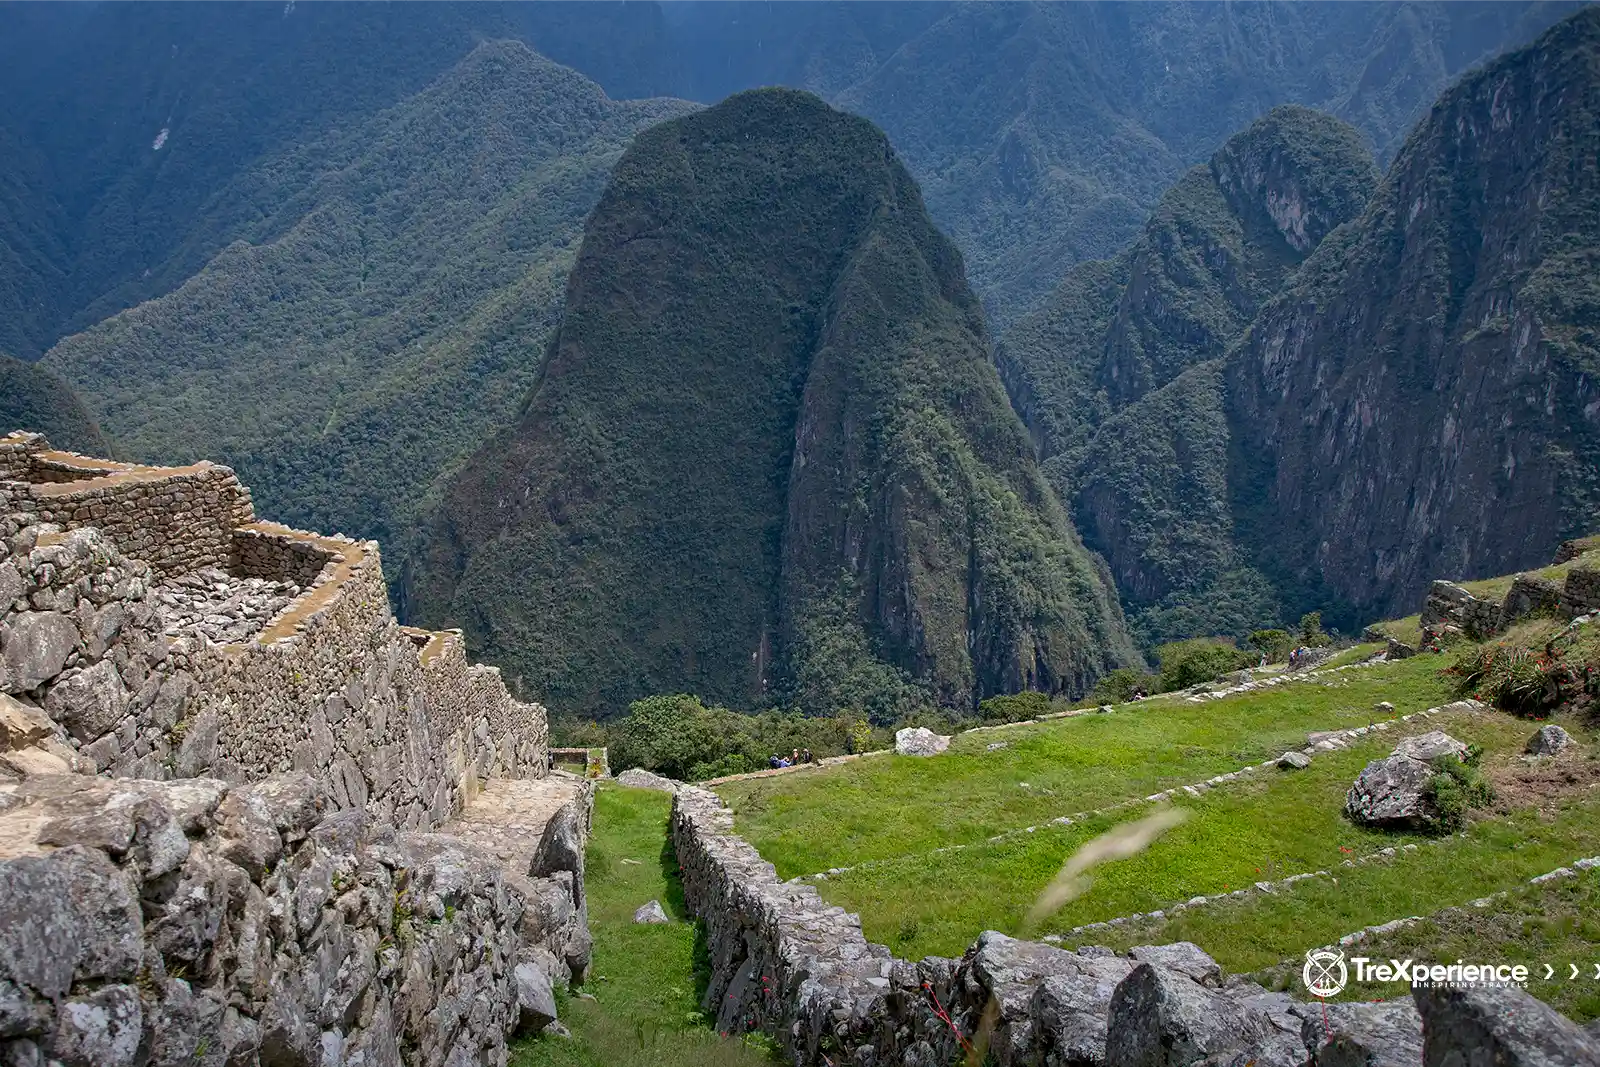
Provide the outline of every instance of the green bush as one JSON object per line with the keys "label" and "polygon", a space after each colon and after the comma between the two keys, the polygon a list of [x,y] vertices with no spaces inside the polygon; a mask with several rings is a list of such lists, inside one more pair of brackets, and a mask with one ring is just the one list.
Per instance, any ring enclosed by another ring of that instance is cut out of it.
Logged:
{"label": "green bush", "polygon": [[1285,629],[1260,629],[1252,632],[1247,639],[1249,645],[1267,656],[1270,662],[1282,662],[1286,659],[1294,643],[1293,638]]}
{"label": "green bush", "polygon": [[1018,694],[995,696],[982,701],[979,707],[979,716],[985,724],[996,724],[1026,721],[1048,713],[1054,709],[1049,695],[1034,691],[1026,691]]}
{"label": "green bush", "polygon": [[1298,643],[1304,646],[1313,648],[1326,646],[1331,643],[1332,639],[1322,628],[1322,611],[1312,611],[1302,616],[1299,622]]}
{"label": "green bush", "polygon": [[712,723],[712,713],[694,696],[681,694],[670,696],[654,696],[632,703],[628,714],[611,729],[612,743],[610,758],[613,767],[618,770],[639,767],[677,779],[685,779],[694,765],[710,762],[726,754]]}
{"label": "green bush", "polygon": [[1131,668],[1120,668],[1102,677],[1090,693],[1088,702],[1093,705],[1123,703],[1133,699],[1135,692],[1141,689],[1148,694],[1160,691],[1160,678]]}
{"label": "green bush", "polygon": [[1250,665],[1254,661],[1251,655],[1236,648],[1230,640],[1219,638],[1195,638],[1161,645],[1156,651],[1160,666],[1160,691],[1169,692],[1211,680],[1225,673]]}
{"label": "green bush", "polygon": [[1436,758],[1433,762],[1435,773],[1425,788],[1424,794],[1438,814],[1437,830],[1442,833],[1453,833],[1463,828],[1468,814],[1471,810],[1489,805],[1494,801],[1494,790],[1477,766],[1482,754],[1482,749],[1475,746],[1467,753],[1466,763],[1447,755]]}

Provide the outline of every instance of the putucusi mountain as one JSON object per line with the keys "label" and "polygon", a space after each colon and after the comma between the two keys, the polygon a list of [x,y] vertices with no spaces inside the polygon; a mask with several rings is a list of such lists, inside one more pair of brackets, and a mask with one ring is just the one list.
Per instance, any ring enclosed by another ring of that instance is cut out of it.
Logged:
{"label": "putucusi mountain", "polygon": [[452,480],[430,525],[427,555],[407,586],[407,602],[422,619],[460,620],[471,643],[522,685],[571,710],[605,713],[647,693],[680,688],[741,707],[783,699],[820,712],[854,707],[884,718],[918,701],[968,707],[989,694],[1027,688],[1080,693],[1102,672],[1137,660],[1108,577],[1081,545],[1041,473],[992,365],[983,317],[953,245],[932,226],[913,181],[876,127],[795,90],[759,90],[643,131],[624,155],[588,225],[539,382],[512,426],[490,439]]}
{"label": "putucusi mountain", "polygon": [[1451,87],[1405,143],[1380,183],[1353,129],[1306,109],[1278,109],[1256,122],[1170,190],[1136,242],[1118,258],[1073,267],[1046,305],[1007,331],[997,361],[1058,490],[1070,504],[1087,544],[1106,555],[1137,633],[1151,641],[1211,632],[1240,634],[1317,607],[1340,625],[1398,611],[1440,574],[1477,576],[1539,563],[1554,543],[1592,527],[1597,483],[1596,325],[1600,318],[1592,270],[1600,240],[1600,207],[1591,160],[1597,144],[1597,10],[1587,9]]}
{"label": "putucusi mountain", "polygon": [[434,478],[512,416],[537,375],[543,344],[559,318],[563,289],[585,218],[634,131],[694,107],[678,101],[611,101],[593,82],[513,41],[484,43],[432,86],[347,132],[308,142],[251,171],[214,200],[210,219],[238,237],[173,292],[124,311],[56,345],[42,363],[74,383],[118,442],[138,460],[177,463],[202,454],[234,466],[251,481],[263,511],[297,526],[358,532],[401,551]]}

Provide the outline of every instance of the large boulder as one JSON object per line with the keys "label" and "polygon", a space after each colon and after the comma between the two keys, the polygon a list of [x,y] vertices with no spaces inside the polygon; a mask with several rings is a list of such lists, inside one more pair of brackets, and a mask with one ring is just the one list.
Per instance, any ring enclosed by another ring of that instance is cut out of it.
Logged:
{"label": "large boulder", "polygon": [[1435,772],[1429,764],[1409,756],[1397,754],[1368,763],[1346,795],[1346,811],[1352,820],[1366,825],[1391,827],[1422,828],[1432,824],[1438,815],[1427,796],[1427,787]]}
{"label": "large boulder", "polygon": [[932,756],[942,753],[948,749],[951,740],[950,736],[938,735],[933,731],[924,727],[900,729],[895,736],[895,750],[897,754],[915,756]]}
{"label": "large boulder", "polygon": [[520,1034],[536,1034],[557,1020],[557,1009],[553,989],[548,977],[540,967],[530,963],[523,963],[514,968],[518,1008],[516,1032]]}
{"label": "large boulder", "polygon": [[1416,1067],[1422,1060],[1422,1023],[1415,1006],[1409,999],[1375,1003],[1343,1003],[1308,1005],[1301,1009],[1303,1020],[1302,1038],[1317,1067]]}
{"label": "large boulder", "polygon": [[1189,1067],[1200,1062],[1231,1065],[1253,1062],[1259,1067],[1297,1067],[1306,1061],[1306,1051],[1296,1025],[1292,1031],[1277,1024],[1269,1012],[1249,1003],[1241,990],[1229,995],[1213,990],[1174,970],[1142,962],[1117,987],[1112,998],[1107,1023],[1106,1067]]}
{"label": "large boulder", "polygon": [[616,776],[616,783],[627,787],[648,789],[670,793],[676,793],[679,783],[641,768],[631,768]]}
{"label": "large boulder", "polygon": [[1600,1041],[1552,1008],[1517,987],[1497,986],[1465,989],[1413,987],[1413,996],[1423,1022],[1423,1067],[1573,1067],[1600,1064]]}
{"label": "large boulder", "polygon": [[35,689],[60,673],[78,643],[78,630],[68,616],[54,611],[37,611],[18,614],[0,630],[0,644],[4,645],[0,657],[0,689],[17,694]]}
{"label": "large boulder", "polygon": [[633,923],[638,924],[658,925],[670,923],[670,919],[659,901],[653,899],[640,907],[634,912]]}
{"label": "large boulder", "polygon": [[1469,747],[1442,731],[1431,732],[1402,740],[1388,757],[1368,763],[1346,795],[1346,811],[1353,820],[1367,825],[1419,829],[1432,825],[1439,817],[1428,796],[1427,786],[1434,774],[1433,761],[1444,756],[1462,760]]}

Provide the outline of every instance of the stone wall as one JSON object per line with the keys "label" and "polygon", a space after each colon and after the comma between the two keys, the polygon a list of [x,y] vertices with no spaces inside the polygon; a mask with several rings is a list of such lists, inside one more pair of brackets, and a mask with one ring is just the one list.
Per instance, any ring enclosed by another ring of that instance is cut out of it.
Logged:
{"label": "stone wall", "polygon": [[125,555],[146,562],[157,575],[175,575],[209,566],[226,567],[231,559],[234,530],[254,520],[250,495],[229,468],[205,462],[177,468],[157,468],[97,459],[49,450],[43,438],[33,434],[13,434],[0,441],[0,470],[14,486],[15,505],[35,514],[38,521],[69,529],[96,527]]}
{"label": "stone wall", "polygon": [[291,580],[302,587],[312,585],[335,555],[304,538],[266,528],[244,528],[234,530],[230,547],[228,571],[243,576]]}
{"label": "stone wall", "polygon": [[[0,482],[0,690],[47,714],[64,729],[62,741],[92,772],[157,780],[208,775],[237,784],[296,769],[316,776],[338,808],[365,808],[375,817],[412,830],[436,826],[458,813],[475,782],[492,776],[541,777],[547,773],[548,728],[544,708],[514,700],[493,668],[468,665],[459,635],[422,633],[399,627],[391,615],[377,544],[315,535],[254,521],[228,531],[226,552],[204,522],[198,550],[176,545],[168,560],[191,559],[216,567],[218,557],[247,575],[292,581],[299,594],[247,639],[222,644],[206,626],[177,626],[156,594],[167,579],[146,561],[130,558],[107,529],[123,529],[123,540],[143,543],[129,529],[153,507],[182,506],[159,495],[122,494],[128,514],[108,502],[90,525],[64,531],[38,506],[40,489],[77,484]],[[236,505],[236,517],[248,514],[248,495],[240,487],[237,496],[218,490],[211,518]],[[58,455],[13,437],[0,439],[14,451],[27,445],[32,462]],[[174,480],[151,477],[143,489],[170,488]],[[237,486],[224,467],[204,476]]]}
{"label": "stone wall", "polygon": [[1479,640],[1492,636],[1502,630],[1502,616],[1499,604],[1479,599],[1460,586],[1447,581],[1437,580],[1432,583],[1420,616],[1420,624],[1426,641],[1429,636],[1442,632],[1445,627],[1452,627],[1471,638]]}
{"label": "stone wall", "polygon": [[[705,1004],[722,1032],[764,1031],[779,1042],[786,1061],[798,1067],[940,1067],[965,1060],[972,1043],[988,1042],[986,1062],[1006,1067],[1170,1067],[1200,1063],[1232,1067],[1305,1067],[1309,1064],[1443,1063],[1447,1052],[1471,1063],[1486,1048],[1500,1053],[1521,1039],[1512,1029],[1517,1015],[1538,1016],[1548,1048],[1576,1054],[1595,1049],[1579,1028],[1517,989],[1444,1002],[1417,996],[1428,1023],[1410,1001],[1311,1005],[1231,976],[1191,943],[1137,947],[1122,955],[1095,946],[1070,951],[986,931],[959,960],[929,957],[915,963],[895,959],[887,948],[867,942],[856,917],[824,902],[810,885],[782,882],[753,848],[732,833],[732,816],[713,793],[685,784],[675,793],[671,829],[689,911],[705,922],[711,973]],[[1506,1055],[1494,1062],[1518,1065],[1570,1061]],[[1464,1042],[1455,1023],[1468,1018],[1483,1030]]]}
{"label": "stone wall", "polygon": [[0,796],[6,815],[0,846],[0,1059],[4,1064],[75,1067],[268,1064],[434,1067],[507,1063],[506,1040],[525,1014],[518,983],[531,977],[523,960],[529,905],[489,855],[439,834],[402,833],[358,810],[329,814],[328,797],[308,775],[289,775],[235,788],[211,778],[162,783],[67,776],[33,780]]}

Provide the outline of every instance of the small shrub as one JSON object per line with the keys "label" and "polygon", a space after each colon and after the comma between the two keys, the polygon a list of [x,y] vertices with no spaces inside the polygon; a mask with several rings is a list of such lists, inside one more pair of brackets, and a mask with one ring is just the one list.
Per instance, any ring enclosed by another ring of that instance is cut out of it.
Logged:
{"label": "small shrub", "polygon": [[1525,648],[1500,644],[1464,652],[1444,673],[1457,677],[1459,691],[1513,713],[1532,715],[1543,712],[1561,703],[1568,673],[1559,655],[1546,651],[1541,653]]}
{"label": "small shrub", "polygon": [[1025,691],[1015,694],[994,696],[982,701],[979,707],[980,717],[984,723],[994,724],[1026,721],[1048,713],[1052,710],[1052,701],[1046,694],[1035,691]]}
{"label": "small shrub", "polygon": [[1164,644],[1156,650],[1160,665],[1160,691],[1168,692],[1211,680],[1223,674],[1250,665],[1254,657],[1236,648],[1231,641],[1220,638],[1197,638]]}
{"label": "small shrub", "polygon": [[1089,695],[1089,703],[1096,705],[1122,703],[1132,700],[1136,691],[1142,690],[1147,693],[1159,692],[1160,678],[1131,668],[1119,668],[1101,678]]}
{"label": "small shrub", "polygon": [[1433,762],[1435,773],[1425,788],[1424,795],[1438,814],[1437,830],[1442,833],[1453,833],[1463,828],[1469,811],[1490,805],[1494,799],[1493,788],[1477,767],[1482,755],[1482,749],[1474,745],[1467,753],[1467,762],[1463,763],[1450,756],[1441,756]]}
{"label": "small shrub", "polygon": [[1302,616],[1299,622],[1298,643],[1307,647],[1321,647],[1330,644],[1333,639],[1322,629],[1322,616],[1320,611],[1313,611]]}

